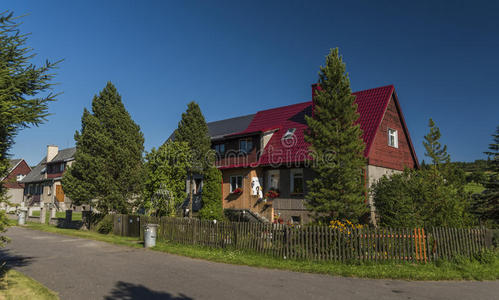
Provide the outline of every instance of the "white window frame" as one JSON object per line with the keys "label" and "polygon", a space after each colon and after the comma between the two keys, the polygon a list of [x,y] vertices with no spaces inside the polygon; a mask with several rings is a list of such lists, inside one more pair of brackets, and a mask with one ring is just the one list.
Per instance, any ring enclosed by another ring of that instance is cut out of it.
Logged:
{"label": "white window frame", "polygon": [[[398,131],[394,129],[390,128],[388,128],[388,145],[391,147],[398,148]],[[392,145],[391,138],[393,136],[393,143]]]}
{"label": "white window frame", "polygon": [[[280,170],[269,170],[267,174],[267,186],[266,190],[269,191],[267,190],[275,189],[279,190],[280,178]],[[272,176],[276,176],[277,178],[277,187],[272,187],[272,179],[271,181]]]}
{"label": "white window frame", "polygon": [[[290,193],[293,194],[303,194],[304,192],[305,184],[304,179],[303,168],[300,168],[296,169],[291,169],[290,172]],[[296,174],[301,174],[302,180],[302,193],[296,193],[294,192],[295,188],[294,189],[295,185],[294,178]]]}
{"label": "white window frame", "polygon": [[[244,179],[242,175],[232,175],[234,176],[230,176],[229,183],[230,189],[230,193],[231,193],[236,189],[239,188],[241,188],[242,190],[243,184],[243,179]],[[233,178],[236,178],[236,185],[235,189],[234,188],[233,190],[232,182]],[[237,178],[240,177],[241,177],[241,184],[239,187]]]}

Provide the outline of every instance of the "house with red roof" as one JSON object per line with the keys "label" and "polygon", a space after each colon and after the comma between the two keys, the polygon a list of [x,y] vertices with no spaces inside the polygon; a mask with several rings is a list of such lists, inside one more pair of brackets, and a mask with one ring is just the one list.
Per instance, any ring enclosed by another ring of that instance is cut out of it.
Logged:
{"label": "house with red roof", "polygon": [[31,169],[24,159],[10,159],[8,168],[7,173],[3,178],[0,178],[0,183],[6,188],[8,200],[11,205],[9,205],[6,203],[1,203],[2,208],[8,210],[13,209],[17,206],[22,206],[24,185],[22,181],[26,175],[30,173]]}
{"label": "house with red roof", "polygon": [[[308,223],[309,217],[305,205],[307,190],[306,182],[314,177],[314,172],[310,167],[312,162],[308,145],[303,138],[308,127],[304,118],[313,114],[313,99],[317,86],[312,84],[312,100],[306,102],[260,111],[255,114],[215,122],[207,123],[213,148],[217,153],[216,165],[222,172],[222,199],[224,209],[233,213],[271,222],[278,218],[285,222],[300,223]],[[394,86],[390,85],[353,93],[360,117],[358,121],[363,132],[363,139],[366,146],[364,154],[366,158],[365,178],[367,187],[384,175],[402,171],[406,168],[418,168],[418,161]],[[374,207],[370,202],[372,211]]]}

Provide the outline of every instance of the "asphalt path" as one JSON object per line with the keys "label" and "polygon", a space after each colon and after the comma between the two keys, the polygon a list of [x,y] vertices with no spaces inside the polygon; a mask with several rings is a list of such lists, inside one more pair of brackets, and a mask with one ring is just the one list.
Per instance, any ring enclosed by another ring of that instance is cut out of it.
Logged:
{"label": "asphalt path", "polygon": [[10,266],[37,280],[58,293],[62,299],[313,299],[499,299],[499,281],[476,282],[472,281],[453,281],[431,282],[393,280],[377,280],[337,277],[325,275],[299,273],[210,262],[142,249],[137,249],[84,239],[43,232],[13,226],[6,232],[12,241],[4,248],[0,249],[0,259],[7,261]]}

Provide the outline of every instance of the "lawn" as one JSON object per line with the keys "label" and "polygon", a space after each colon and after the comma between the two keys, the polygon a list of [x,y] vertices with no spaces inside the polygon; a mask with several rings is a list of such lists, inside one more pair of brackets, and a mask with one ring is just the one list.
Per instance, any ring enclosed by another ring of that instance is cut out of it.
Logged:
{"label": "lawn", "polygon": [[[351,277],[404,279],[417,280],[495,280],[499,279],[499,254],[490,253],[488,263],[463,259],[456,262],[441,261],[437,263],[420,264],[410,263],[396,263],[392,262],[380,263],[344,263],[285,260],[259,254],[227,249],[215,249],[205,247],[158,242],[156,247],[151,250],[158,251],[217,262],[302,272],[326,274]],[[25,227],[49,232],[86,238],[132,247],[142,247],[142,243],[135,238],[117,236],[110,234],[105,235],[90,231],[82,231],[58,228],[51,226],[34,223],[30,223]]]}
{"label": "lawn", "polygon": [[50,290],[44,286],[40,283],[30,278],[15,270],[11,270],[13,269],[7,271],[3,278],[0,281],[0,299],[21,299],[44,300],[52,300],[59,299],[56,293]]}

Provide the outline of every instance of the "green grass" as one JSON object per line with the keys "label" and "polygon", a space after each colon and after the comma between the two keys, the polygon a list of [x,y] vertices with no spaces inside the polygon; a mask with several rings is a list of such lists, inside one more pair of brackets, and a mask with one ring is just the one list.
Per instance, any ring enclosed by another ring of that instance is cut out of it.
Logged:
{"label": "green grass", "polygon": [[[380,278],[422,280],[499,280],[499,253],[492,253],[492,260],[488,263],[483,263],[462,259],[455,262],[441,261],[437,263],[420,264],[387,262],[383,263],[346,263],[284,260],[244,251],[216,249],[205,247],[158,242],[156,247],[152,250],[217,262],[302,272],[326,274],[340,276],[367,278]],[[96,232],[65,229],[34,223],[30,223],[25,227],[38,230],[92,239],[122,245],[134,247],[142,247],[142,245],[136,238],[122,237],[110,234],[104,235]]]}
{"label": "green grass", "polygon": [[40,283],[30,278],[15,270],[10,269],[6,273],[1,280],[0,287],[0,299],[21,299],[44,300],[54,300],[59,299],[56,293],[50,290],[44,286]]}
{"label": "green grass", "polygon": [[[75,221],[81,221],[82,219],[82,213],[80,212],[73,212],[72,216],[72,220]],[[64,212],[56,212],[56,218],[64,218],[66,217],[66,213]],[[31,216],[38,217],[40,216],[40,211],[33,211]],[[47,220],[51,212],[47,212],[46,217],[47,215]]]}

